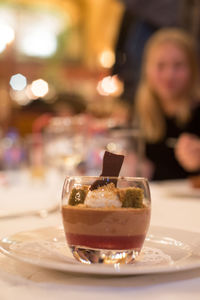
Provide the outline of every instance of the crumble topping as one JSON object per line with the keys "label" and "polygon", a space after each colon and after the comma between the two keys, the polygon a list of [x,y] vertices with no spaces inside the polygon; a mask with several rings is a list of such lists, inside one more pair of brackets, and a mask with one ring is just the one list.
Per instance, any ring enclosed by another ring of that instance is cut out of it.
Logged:
{"label": "crumble topping", "polygon": [[87,207],[120,207],[123,205],[122,204],[117,193],[115,186],[113,183],[111,183],[106,185],[98,187],[98,188],[91,191],[92,190],[89,191],[87,195],[84,203],[85,203]]}
{"label": "crumble topping", "polygon": [[111,207],[118,208],[122,207],[126,208],[130,207],[135,208],[140,208],[144,207],[143,202],[143,189],[136,187],[120,188],[116,188],[113,183],[109,183],[109,184],[101,186],[96,189],[92,190],[89,189],[89,186],[83,186],[79,188],[73,188],[70,195],[69,201],[69,205],[75,206],[78,205],[81,207],[101,208],[107,208]]}

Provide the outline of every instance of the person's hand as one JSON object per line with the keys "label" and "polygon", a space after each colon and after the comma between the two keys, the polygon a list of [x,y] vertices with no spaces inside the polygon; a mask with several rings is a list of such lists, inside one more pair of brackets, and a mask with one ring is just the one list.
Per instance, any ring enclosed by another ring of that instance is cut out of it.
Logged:
{"label": "person's hand", "polygon": [[195,171],[200,170],[200,138],[199,138],[195,135],[183,133],[179,138],[176,145],[175,150],[175,154],[176,158],[185,170],[190,171]]}

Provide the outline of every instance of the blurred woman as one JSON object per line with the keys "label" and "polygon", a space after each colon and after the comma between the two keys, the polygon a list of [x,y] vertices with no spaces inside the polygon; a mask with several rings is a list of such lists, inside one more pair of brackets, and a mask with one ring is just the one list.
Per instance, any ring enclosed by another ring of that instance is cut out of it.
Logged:
{"label": "blurred woman", "polygon": [[152,164],[152,180],[158,180],[184,178],[199,172],[200,168],[200,108],[199,101],[200,97],[198,68],[199,68],[193,41],[185,32],[177,29],[162,29],[152,36],[147,43],[144,54],[142,73],[135,100],[135,115],[138,119],[140,127],[146,141],[146,155]]}

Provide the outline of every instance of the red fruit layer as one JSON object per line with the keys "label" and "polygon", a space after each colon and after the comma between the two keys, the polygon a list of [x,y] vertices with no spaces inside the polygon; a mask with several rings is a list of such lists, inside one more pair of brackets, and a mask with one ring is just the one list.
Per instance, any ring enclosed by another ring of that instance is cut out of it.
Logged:
{"label": "red fruit layer", "polygon": [[99,249],[121,250],[130,249],[141,249],[142,246],[145,238],[145,235],[125,236],[101,236],[85,235],[81,235],[69,233],[66,234],[66,238],[67,240],[69,245],[74,246],[82,246]]}

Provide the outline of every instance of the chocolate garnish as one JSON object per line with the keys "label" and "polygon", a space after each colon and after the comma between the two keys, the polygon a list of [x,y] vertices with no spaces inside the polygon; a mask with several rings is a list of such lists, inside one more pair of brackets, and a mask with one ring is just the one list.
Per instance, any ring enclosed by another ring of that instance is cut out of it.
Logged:
{"label": "chocolate garnish", "polygon": [[102,172],[100,176],[102,177],[106,177],[107,178],[104,178],[97,180],[91,185],[90,190],[92,190],[96,189],[101,186],[106,185],[112,182],[116,185],[115,186],[117,185],[117,179],[108,179],[107,177],[114,177],[118,177],[123,163],[124,157],[124,155],[120,155],[105,151],[103,159],[103,163]]}

